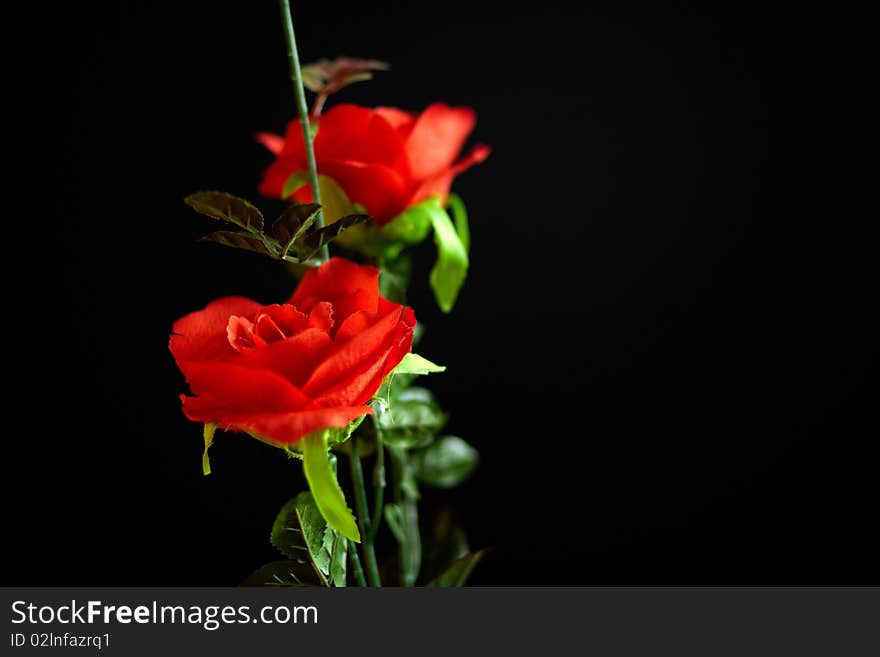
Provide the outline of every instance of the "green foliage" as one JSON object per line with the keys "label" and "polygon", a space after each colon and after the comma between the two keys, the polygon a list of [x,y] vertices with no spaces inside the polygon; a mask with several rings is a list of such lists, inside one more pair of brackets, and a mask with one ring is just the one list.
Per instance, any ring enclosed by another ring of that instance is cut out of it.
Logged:
{"label": "green foliage", "polygon": [[434,232],[434,238],[438,253],[437,261],[431,271],[429,281],[435,295],[436,300],[441,310],[447,313],[451,311],[466,276],[469,264],[468,254],[453,224],[445,210],[436,201],[432,204],[427,204],[431,219]]}
{"label": "green foliage", "polygon": [[[319,227],[316,220],[321,207],[316,204],[291,203],[273,223],[270,235],[263,232],[264,220],[260,211],[247,201],[223,192],[210,191],[195,193],[185,198],[185,202],[199,213],[234,224],[244,230],[236,231],[223,230],[213,232],[200,239],[230,247],[266,255],[274,259],[297,264],[308,264],[321,249],[325,245],[336,239],[353,226],[369,223],[370,217],[362,213],[340,216],[330,225]],[[288,182],[295,179],[300,174],[294,174]]]}
{"label": "green foliage", "polygon": [[263,216],[259,210],[248,201],[227,193],[218,191],[200,191],[187,196],[184,201],[198,213],[231,223],[249,231],[262,231],[264,224]]}
{"label": "green foliage", "polygon": [[447,205],[452,214],[454,224],[460,240],[466,252],[470,251],[470,234],[468,218],[465,206],[462,199],[456,194],[450,193],[447,199]]}
{"label": "green foliage", "polygon": [[302,438],[303,469],[315,502],[321,514],[330,526],[347,538],[355,542],[360,542],[360,535],[353,513],[347,506],[343,492],[338,482],[329,458],[328,447],[328,430],[318,430]]}
{"label": "green foliage", "polygon": [[458,485],[468,477],[476,467],[479,457],[477,450],[459,437],[448,435],[440,438],[413,454],[413,465],[415,476],[420,482],[433,486],[443,488],[450,488]]}
{"label": "green foliage", "polygon": [[384,62],[376,60],[367,60],[341,57],[334,60],[322,59],[312,63],[302,66],[301,71],[303,85],[312,92],[326,96],[356,82],[373,79],[372,72],[389,70],[390,66]]}
{"label": "green foliage", "polygon": [[217,424],[216,422],[204,423],[203,438],[204,436],[204,449],[202,459],[203,474],[206,476],[211,474],[210,462],[208,452],[209,448],[212,446]]}
{"label": "green foliage", "polygon": [[473,553],[468,554],[456,560],[441,574],[427,583],[426,586],[431,587],[460,587],[464,585],[475,567],[488,551],[484,549]]}
{"label": "green foliage", "polygon": [[396,397],[388,411],[379,413],[376,419],[384,442],[393,447],[411,449],[429,444],[435,435],[444,425],[447,418],[428,389],[417,387],[410,387],[402,390]]}
{"label": "green foliage", "polygon": [[311,564],[320,583],[325,586],[345,586],[345,562],[347,554],[347,540],[326,523],[310,492],[301,492],[297,497],[287,502],[278,514],[272,528],[270,539],[272,545],[284,555],[297,562]]}
{"label": "green foliage", "polygon": [[283,560],[268,563],[256,570],[241,583],[242,586],[279,586],[300,587],[325,586],[309,563],[304,563],[294,560]]}
{"label": "green foliage", "polygon": [[426,375],[432,373],[438,373],[446,370],[446,366],[438,365],[419,355],[414,353],[407,353],[396,367],[392,371],[389,376],[395,376],[403,374]]}

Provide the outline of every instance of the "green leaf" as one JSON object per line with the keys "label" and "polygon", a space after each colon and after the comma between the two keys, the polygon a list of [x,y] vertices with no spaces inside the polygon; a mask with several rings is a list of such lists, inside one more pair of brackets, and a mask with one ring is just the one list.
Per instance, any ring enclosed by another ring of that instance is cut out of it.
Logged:
{"label": "green leaf", "polygon": [[355,542],[360,542],[360,536],[354,516],[346,504],[343,492],[333,472],[328,453],[328,430],[322,429],[311,433],[302,439],[303,449],[303,464],[304,472],[317,507],[328,524],[347,538]]}
{"label": "green leaf", "polygon": [[426,537],[424,541],[425,551],[423,558],[422,573],[427,581],[443,573],[453,561],[468,554],[470,550],[465,533],[456,520],[454,513],[450,506],[443,506],[434,514],[432,522],[425,524],[422,529],[422,535]]}
{"label": "green leaf", "polygon": [[449,193],[447,200],[447,204],[452,213],[452,215],[459,238],[465,251],[469,253],[470,247],[470,234],[468,218],[465,206],[461,198],[457,194]]}
{"label": "green leaf", "polygon": [[330,580],[335,587],[346,587],[346,582],[348,547],[348,540],[340,534],[328,526],[327,530],[332,533],[333,539],[332,545],[330,551],[331,556],[330,571]]}
{"label": "green leaf", "polygon": [[[385,259],[380,265],[380,272],[379,287],[380,295],[391,301],[406,305],[406,292],[410,282],[412,267],[412,259],[406,254],[401,254],[398,258],[391,260]],[[422,323],[418,323],[416,327],[421,327]]]}
{"label": "green leaf", "polygon": [[201,238],[201,241],[208,241],[265,255],[275,258],[279,257],[276,253],[269,248],[263,240],[250,234],[236,231],[215,231]]}
{"label": "green leaf", "polygon": [[462,482],[472,473],[476,466],[479,458],[477,450],[460,438],[452,435],[442,437],[424,449],[414,453],[412,460],[416,478],[421,482],[433,486],[443,488],[451,488]]}
{"label": "green leaf", "polygon": [[464,556],[454,561],[443,573],[426,584],[427,587],[460,587],[464,585],[475,567],[486,554],[489,550],[484,549]]}
{"label": "green leaf", "polygon": [[430,391],[419,387],[409,387],[396,394],[390,409],[376,414],[376,420],[381,431],[383,440],[390,446],[405,449],[411,449],[429,444],[437,432],[442,428],[446,421],[446,416],[439,407]]}
{"label": "green leaf", "polygon": [[314,203],[304,204],[292,202],[272,225],[272,233],[280,244],[281,248],[280,256],[284,256],[295,242],[309,229],[316,220],[320,206]]}
{"label": "green leaf", "polygon": [[[320,189],[322,216],[325,225],[330,225],[342,217],[353,212],[353,205],[344,191],[335,180],[323,174],[318,174],[318,184]],[[293,173],[286,181],[282,191],[282,198],[286,199],[303,187],[310,184],[309,172],[304,170]]]}
{"label": "green leaf", "polygon": [[204,423],[204,429],[203,433],[204,439],[204,448],[202,460],[203,472],[205,476],[211,474],[211,470],[208,451],[212,444],[217,424],[216,422]]}
{"label": "green leaf", "polygon": [[404,517],[404,512],[402,504],[394,503],[387,503],[383,509],[385,519],[393,535],[398,542],[402,544],[405,542]]}
{"label": "green leaf", "polygon": [[240,586],[289,586],[293,587],[312,586],[323,586],[312,567],[307,563],[303,563],[293,560],[287,561],[277,561],[266,564],[252,573],[242,582]]}
{"label": "green leaf", "polygon": [[468,256],[465,248],[448,215],[436,200],[435,203],[426,205],[430,212],[434,233],[434,238],[438,253],[438,258],[430,274],[429,281],[438,304],[443,312],[450,312],[455,302],[459,291],[465,280],[469,264]]}
{"label": "green leaf", "polygon": [[321,249],[325,245],[339,237],[343,232],[355,225],[370,222],[370,216],[362,214],[352,214],[340,218],[336,221],[322,228],[306,232],[295,246],[301,260],[308,260],[315,256]]}
{"label": "green leaf", "polygon": [[263,217],[258,209],[246,200],[224,192],[216,191],[200,191],[187,196],[184,201],[198,213],[231,223],[250,231],[262,231],[264,223]]}
{"label": "green leaf", "polygon": [[376,60],[369,60],[341,57],[333,60],[324,59],[302,66],[301,75],[303,85],[311,91],[325,96],[336,92],[348,85],[356,82],[372,79],[372,72],[389,70],[389,64]]}
{"label": "green leaf", "polygon": [[389,376],[395,375],[405,374],[426,375],[432,373],[438,373],[446,370],[446,366],[440,366],[415,353],[407,353],[396,367],[392,371]]}

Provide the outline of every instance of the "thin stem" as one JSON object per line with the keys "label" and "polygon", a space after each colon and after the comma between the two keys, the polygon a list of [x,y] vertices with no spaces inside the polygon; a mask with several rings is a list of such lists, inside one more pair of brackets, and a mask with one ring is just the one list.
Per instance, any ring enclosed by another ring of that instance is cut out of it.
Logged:
{"label": "thin stem", "polygon": [[[289,0],[280,0],[280,7],[285,29],[285,33],[291,76],[293,83],[299,117],[301,123],[309,172],[310,182],[313,193],[314,202],[320,205],[321,200],[317,169],[314,153],[308,110],[306,104],[305,96],[290,7]],[[329,250],[326,244],[321,248],[321,257],[324,262],[329,259]],[[323,227],[323,214],[319,208],[316,219],[317,228]]]}
{"label": "thin stem", "polygon": [[353,541],[349,540],[348,543],[348,552],[355,579],[359,586],[363,587],[367,586],[357,549],[357,545]]}
{"label": "thin stem", "polygon": [[378,425],[376,431],[377,454],[375,467],[373,476],[374,494],[374,503],[372,517],[372,522],[369,531],[368,539],[371,544],[374,544],[382,519],[384,499],[384,492],[386,484],[385,477],[384,454],[384,447]]}
{"label": "thin stem", "polygon": [[360,533],[362,537],[367,576],[372,587],[380,587],[381,583],[375,553],[374,546],[369,534],[370,522],[367,506],[367,500],[362,468],[357,446],[357,438],[354,434],[350,440],[350,464]]}

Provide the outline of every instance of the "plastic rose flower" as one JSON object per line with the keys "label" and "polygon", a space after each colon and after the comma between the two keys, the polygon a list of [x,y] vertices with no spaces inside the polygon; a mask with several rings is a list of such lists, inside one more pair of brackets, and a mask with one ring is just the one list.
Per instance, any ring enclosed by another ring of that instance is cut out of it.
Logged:
{"label": "plastic rose flower", "polygon": [[[314,149],[318,172],[335,180],[353,203],[362,205],[378,225],[385,225],[408,207],[436,195],[444,204],[454,176],[486,158],[491,149],[479,144],[463,158],[457,159],[464,143],[476,123],[476,115],[470,108],[434,103],[418,115],[390,107],[366,108],[350,104],[339,104],[320,116]],[[308,170],[300,121],[293,121],[288,126],[285,137],[263,133],[257,138],[278,157],[264,173],[259,192],[280,199],[285,196],[285,187],[291,176]],[[286,197],[309,203],[313,197],[307,184]]]}
{"label": "plastic rose flower", "polygon": [[174,324],[169,349],[192,390],[192,396],[182,395],[183,413],[191,420],[245,432],[276,445],[290,445],[317,428],[344,427],[359,417],[373,412],[368,403],[390,372],[410,350],[416,321],[412,309],[389,301],[378,294],[379,270],[334,257],[318,268],[308,271],[286,304],[265,306],[244,297],[227,297],[216,300],[203,309],[184,316]]}

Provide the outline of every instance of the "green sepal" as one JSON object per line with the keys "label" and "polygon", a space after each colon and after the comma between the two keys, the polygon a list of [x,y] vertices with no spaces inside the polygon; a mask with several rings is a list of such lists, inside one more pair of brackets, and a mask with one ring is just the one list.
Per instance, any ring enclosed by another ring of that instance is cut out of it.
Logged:
{"label": "green sepal", "polygon": [[468,554],[454,561],[444,572],[427,583],[426,587],[460,587],[464,585],[476,566],[487,553],[487,548],[473,553]]}
{"label": "green sepal", "polygon": [[447,435],[438,439],[423,449],[413,453],[412,462],[415,477],[422,483],[441,488],[450,488],[458,485],[470,476],[476,467],[479,459],[479,454],[475,449],[462,439],[456,436]]}
{"label": "green sepal", "polygon": [[466,277],[469,264],[467,252],[453,224],[445,210],[440,205],[436,200],[432,203],[426,204],[432,223],[435,243],[437,247],[437,260],[430,273],[429,282],[434,292],[436,301],[443,312],[450,313]]}
{"label": "green sepal", "polygon": [[203,476],[211,475],[211,470],[208,449],[212,446],[215,432],[218,424],[215,422],[204,423],[203,438],[204,436],[204,449],[202,459]]}
{"label": "green sepal", "polygon": [[389,376],[395,376],[403,374],[424,375],[446,371],[446,366],[438,365],[419,355],[411,352],[404,355],[401,361],[392,371]]}
{"label": "green sepal", "polygon": [[460,240],[466,252],[470,252],[470,232],[467,212],[463,201],[457,194],[449,193],[447,200],[447,205],[452,214],[453,221]]}
{"label": "green sepal", "polygon": [[303,469],[315,502],[322,515],[329,525],[348,539],[359,543],[361,539],[353,513],[347,506],[343,492],[333,471],[328,452],[328,429],[322,429],[310,433],[302,439]]}
{"label": "green sepal", "polygon": [[258,209],[246,200],[221,191],[200,191],[185,197],[184,202],[194,209],[198,213],[217,219],[229,222],[247,230],[257,232],[262,231],[264,224],[263,216]]}

